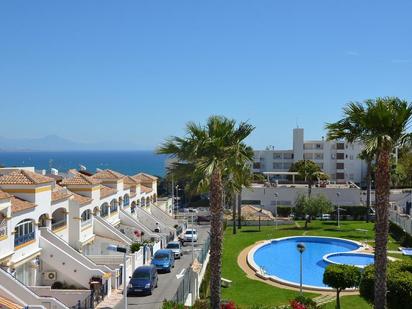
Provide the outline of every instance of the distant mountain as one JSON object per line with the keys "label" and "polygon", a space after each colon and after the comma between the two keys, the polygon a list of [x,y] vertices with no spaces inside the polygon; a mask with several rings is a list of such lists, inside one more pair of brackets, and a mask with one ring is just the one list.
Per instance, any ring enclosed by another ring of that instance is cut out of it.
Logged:
{"label": "distant mountain", "polygon": [[0,151],[60,151],[83,150],[136,150],[138,149],[137,145],[124,142],[91,143],[83,143],[77,142],[54,135],[50,135],[40,138],[20,138],[14,139],[2,137],[0,135]]}

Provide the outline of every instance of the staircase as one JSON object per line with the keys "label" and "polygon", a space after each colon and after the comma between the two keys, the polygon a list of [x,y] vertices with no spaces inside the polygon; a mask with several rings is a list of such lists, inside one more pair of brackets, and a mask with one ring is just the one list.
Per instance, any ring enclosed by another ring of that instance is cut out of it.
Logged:
{"label": "staircase", "polygon": [[105,236],[109,238],[114,239],[123,243],[128,246],[130,246],[131,245],[133,241],[122,233],[117,229],[109,223],[105,221],[106,220],[102,218],[97,216],[93,218],[95,219],[94,224],[95,234],[97,234],[101,236]]}
{"label": "staircase", "polygon": [[170,216],[162,210],[157,206],[155,204],[151,204],[150,207],[150,211],[153,216],[157,218],[164,223],[170,227],[174,227],[175,225],[179,225],[179,222]]}
{"label": "staircase", "polygon": [[12,301],[18,303],[31,308],[56,309],[67,309],[69,308],[55,298],[43,297],[39,296],[32,291],[25,285],[19,281],[9,273],[0,268],[0,294],[4,291],[8,291],[8,299],[13,298]]}
{"label": "staircase", "polygon": [[139,219],[144,225],[148,227],[153,231],[158,227],[159,227],[161,232],[164,233],[169,234],[170,232],[174,233],[175,229],[166,225],[161,221],[145,210],[140,207],[136,207],[136,212]]}
{"label": "staircase", "polygon": [[143,231],[144,233],[143,239],[157,238],[161,237],[160,236],[150,230],[150,229],[140,222],[136,218],[126,211],[122,209],[120,209],[119,218],[120,216],[121,223],[127,226],[129,226],[140,231]]}

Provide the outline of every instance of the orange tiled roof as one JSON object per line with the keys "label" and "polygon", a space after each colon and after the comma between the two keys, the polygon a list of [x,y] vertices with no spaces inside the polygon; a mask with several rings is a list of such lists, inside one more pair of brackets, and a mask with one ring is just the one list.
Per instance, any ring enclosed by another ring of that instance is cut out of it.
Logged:
{"label": "orange tiled roof", "polygon": [[105,170],[102,170],[93,175],[92,178],[101,180],[106,179],[112,179],[117,180],[122,179],[126,176],[118,172],[108,169]]}
{"label": "orange tiled roof", "polygon": [[131,187],[131,185],[125,184],[124,183],[123,189],[126,190],[130,189]]}
{"label": "orange tiled roof", "polygon": [[149,193],[153,191],[153,189],[143,185],[141,185],[141,191],[145,193]]}
{"label": "orange tiled roof", "polygon": [[142,181],[148,181],[152,182],[158,179],[157,177],[144,173],[139,173],[131,177],[135,180]]}
{"label": "orange tiled roof", "polygon": [[75,173],[73,177],[65,178],[62,180],[61,184],[64,185],[95,185],[100,184],[100,181],[97,180],[93,178],[77,172],[78,173]]}
{"label": "orange tiled roof", "polygon": [[7,174],[0,176],[0,184],[7,185],[5,184],[18,185],[28,185],[41,184],[50,182],[54,182],[54,179],[51,178],[46,176],[29,171],[25,170],[15,170]]}
{"label": "orange tiled roof", "polygon": [[85,205],[91,203],[93,199],[92,198],[83,196],[72,192],[73,200],[77,202],[80,205]]}
{"label": "orange tiled roof", "polygon": [[130,192],[130,198],[134,197],[138,194],[136,192]]}
{"label": "orange tiled roof", "polygon": [[68,190],[58,185],[57,185],[53,188],[51,196],[51,201],[54,202],[64,199],[68,198],[73,194]]}
{"label": "orange tiled roof", "polygon": [[103,198],[117,193],[117,190],[103,185],[101,185],[100,192],[100,198]]}
{"label": "orange tiled roof", "polygon": [[19,212],[24,210],[29,209],[36,207],[36,205],[35,204],[24,200],[16,197],[15,196],[11,196],[11,209],[12,213],[14,213]]}
{"label": "orange tiled roof", "polygon": [[0,191],[0,199],[5,199],[10,198],[10,195],[8,193],[1,190]]}
{"label": "orange tiled roof", "polygon": [[126,176],[123,178],[124,184],[131,185],[136,185],[140,183],[140,181],[130,176]]}

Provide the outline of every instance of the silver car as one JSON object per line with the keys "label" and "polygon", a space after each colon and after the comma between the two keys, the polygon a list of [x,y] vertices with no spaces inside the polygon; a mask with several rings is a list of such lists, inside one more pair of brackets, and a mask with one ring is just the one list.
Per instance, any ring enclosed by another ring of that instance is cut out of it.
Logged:
{"label": "silver car", "polygon": [[170,249],[174,254],[175,259],[180,259],[180,258],[183,254],[180,242],[176,242],[178,241],[174,242],[169,242],[166,247],[166,249]]}

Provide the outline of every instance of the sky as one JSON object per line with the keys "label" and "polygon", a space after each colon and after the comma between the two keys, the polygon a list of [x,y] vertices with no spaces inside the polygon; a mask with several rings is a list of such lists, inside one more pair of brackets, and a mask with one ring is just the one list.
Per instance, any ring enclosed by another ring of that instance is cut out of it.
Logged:
{"label": "sky", "polygon": [[412,102],[412,17],[412,1],[323,0],[215,1],[155,1],[44,1],[0,1],[0,136],[11,138],[40,137],[51,134],[85,143],[123,141],[141,149],[154,149],[168,136],[184,134],[185,123],[192,121],[203,124],[209,115],[223,115],[241,121],[248,121],[257,127],[247,142],[258,150],[272,144],[278,149],[292,148],[292,128],[297,126],[305,128],[305,139],[320,139],[324,134],[324,123],[339,120],[343,106],[348,102],[383,96],[398,96]]}

